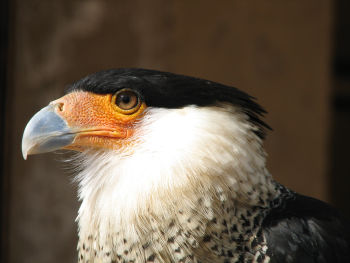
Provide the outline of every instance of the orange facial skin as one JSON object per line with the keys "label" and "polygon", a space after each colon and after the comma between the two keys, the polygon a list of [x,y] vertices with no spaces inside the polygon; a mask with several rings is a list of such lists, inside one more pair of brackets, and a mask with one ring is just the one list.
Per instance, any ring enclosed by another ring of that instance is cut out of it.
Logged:
{"label": "orange facial skin", "polygon": [[80,151],[84,148],[89,147],[99,147],[109,149],[120,149],[131,138],[135,131],[135,122],[139,120],[146,108],[146,104],[141,101],[139,105],[132,110],[126,111],[119,108],[115,103],[115,96],[111,94],[102,95],[81,91],[77,91],[66,95],[50,103],[56,107],[56,113],[66,120],[68,126],[77,134],[72,144],[63,148],[67,149]]}

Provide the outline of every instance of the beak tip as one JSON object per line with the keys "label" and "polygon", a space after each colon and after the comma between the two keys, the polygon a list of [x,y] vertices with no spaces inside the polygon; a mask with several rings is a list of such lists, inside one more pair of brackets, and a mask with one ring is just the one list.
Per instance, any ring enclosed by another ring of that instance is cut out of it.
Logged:
{"label": "beak tip", "polygon": [[44,153],[53,151],[62,148],[62,147],[70,144],[74,140],[75,134],[68,126],[64,119],[57,115],[54,110],[52,105],[49,105],[41,110],[33,116],[26,126],[23,134],[22,143],[22,155],[25,161],[28,155],[33,154]]}
{"label": "beak tip", "polygon": [[22,157],[23,155],[24,160],[28,160],[27,159],[28,152],[25,146],[24,140],[25,142],[24,138],[25,138],[23,135],[21,147],[22,153]]}
{"label": "beak tip", "polygon": [[28,155],[30,154],[31,148],[32,148],[34,147],[29,147],[28,142],[28,140],[26,136],[23,136],[22,141],[22,155],[25,161],[26,160],[27,160]]}

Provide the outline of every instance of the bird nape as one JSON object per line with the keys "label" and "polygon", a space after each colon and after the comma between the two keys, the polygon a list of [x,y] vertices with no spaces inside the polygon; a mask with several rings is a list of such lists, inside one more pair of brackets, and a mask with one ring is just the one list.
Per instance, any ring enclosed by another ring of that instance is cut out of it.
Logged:
{"label": "bird nape", "polygon": [[81,204],[77,218],[79,229],[78,262],[254,262],[349,262],[350,252],[348,224],[328,205],[315,199],[299,195],[274,181],[265,166],[266,155],[262,145],[265,132],[269,127],[261,119],[265,111],[247,94],[235,88],[201,79],[157,71],[141,69],[117,69],[99,72],[86,77],[70,86],[65,96],[54,101],[34,115],[25,129],[22,144],[23,156],[65,149],[77,151],[77,156],[73,162],[79,172],[75,178],[79,185],[79,197]]}

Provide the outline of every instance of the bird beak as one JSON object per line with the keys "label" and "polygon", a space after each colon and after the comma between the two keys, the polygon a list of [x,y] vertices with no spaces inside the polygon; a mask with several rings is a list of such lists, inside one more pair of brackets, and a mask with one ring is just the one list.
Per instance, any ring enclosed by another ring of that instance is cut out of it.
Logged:
{"label": "bird beak", "polygon": [[22,142],[22,150],[23,158],[27,160],[27,155],[31,154],[35,154],[49,152],[59,149],[72,143],[76,135],[72,130],[67,124],[66,121],[55,112],[55,105],[50,104],[35,114],[31,119],[27,125],[24,131]]}

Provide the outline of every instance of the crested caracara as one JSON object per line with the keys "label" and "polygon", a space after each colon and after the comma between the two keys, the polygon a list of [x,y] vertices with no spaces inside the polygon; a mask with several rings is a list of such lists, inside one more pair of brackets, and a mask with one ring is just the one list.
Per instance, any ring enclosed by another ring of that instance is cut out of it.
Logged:
{"label": "crested caracara", "polygon": [[201,79],[157,71],[141,69],[118,69],[99,72],[86,77],[71,85],[64,96],[54,101],[34,115],[25,129],[22,144],[23,156],[62,149],[73,150],[77,152],[73,162],[77,169],[76,180],[79,185],[79,197],[81,204],[78,214],[79,238],[78,249],[80,262],[202,262],[349,262],[350,252],[348,226],[333,208],[318,200],[298,194],[277,183],[271,176],[266,168],[266,155],[262,144],[268,126],[261,120],[264,110],[247,94],[235,88]]}

